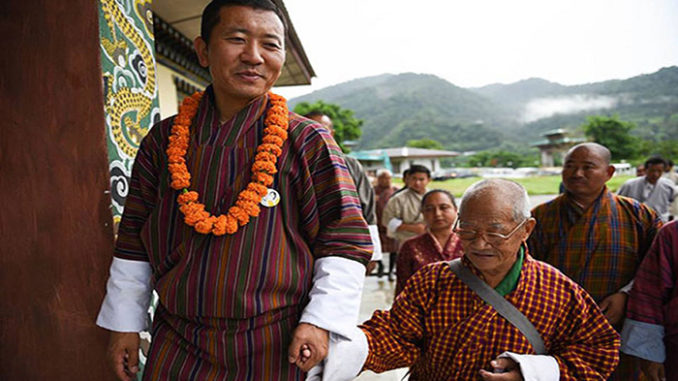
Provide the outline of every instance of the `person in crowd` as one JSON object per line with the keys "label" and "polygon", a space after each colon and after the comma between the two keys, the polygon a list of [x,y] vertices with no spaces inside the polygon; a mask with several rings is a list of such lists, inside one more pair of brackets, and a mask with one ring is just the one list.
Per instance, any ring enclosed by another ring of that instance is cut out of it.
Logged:
{"label": "person in crowd", "polygon": [[397,190],[396,191],[392,196],[394,196],[399,193],[407,189],[408,179],[410,169],[408,168],[403,171],[402,176],[403,186]]}
{"label": "person in crowd", "polygon": [[[424,195],[427,191],[427,186],[430,181],[430,172],[428,168],[420,165],[412,165],[408,170],[405,190],[395,194],[389,199],[383,212],[382,224],[387,230],[388,236],[396,239],[399,247],[408,239],[420,234],[424,233],[426,228],[421,211],[421,201]],[[392,263],[395,264],[397,260],[389,263],[389,280],[391,280],[390,276]]]}
{"label": "person in crowd", "polygon": [[668,179],[662,177],[667,166],[665,160],[657,155],[648,159],[645,163],[646,173],[644,177],[639,177],[628,180],[621,186],[617,193],[618,195],[630,197],[653,208],[660,216],[664,222],[668,221],[669,214],[669,207],[676,197],[678,192],[675,183]]}
{"label": "person in crowd", "polygon": [[644,164],[640,164],[636,166],[636,177],[642,177],[646,175],[646,168]]}
{"label": "person in crowd", "polygon": [[405,241],[399,252],[396,270],[396,296],[404,287],[407,280],[418,270],[428,264],[441,261],[448,261],[462,256],[463,252],[460,239],[452,230],[453,225],[457,217],[457,206],[453,195],[446,190],[435,189],[426,193],[422,199],[421,209],[427,229],[425,233]]}
{"label": "person in crowd", "polygon": [[177,115],[159,122],[142,141],[135,160],[129,190],[116,244],[105,298],[96,324],[111,331],[108,358],[119,380],[135,380],[138,367],[139,332],[146,329],[146,314],[153,288],[160,299],[153,319],[152,340],[143,377],[148,380],[304,380],[305,372],[325,357],[330,336],[344,337],[357,319],[366,265],[370,259],[372,247],[369,231],[360,209],[357,194],[340,151],[327,130],[316,123],[288,111],[285,99],[269,91],[280,75],[285,58],[286,27],[283,12],[270,0],[213,0],[203,10],[200,35],[194,42],[197,58],[211,72],[212,83],[205,91],[186,98]]}
{"label": "person in crowd", "polygon": [[[528,242],[531,251],[536,259],[544,261],[557,268],[580,285],[592,296],[611,324],[620,330],[626,307],[627,293],[639,265],[661,224],[661,220],[651,208],[630,198],[616,195],[608,190],[605,184],[613,175],[615,168],[610,163],[610,151],[605,147],[596,143],[582,143],[571,148],[566,154],[561,178],[567,191],[552,200],[534,208],[532,214],[537,222]],[[619,370],[615,376],[617,380],[634,380],[638,372],[632,361],[622,356]]]}
{"label": "person in crowd", "polygon": [[678,221],[673,221],[662,227],[658,233],[651,247],[640,266],[636,275],[634,284],[629,295],[627,316],[622,333],[622,352],[640,358],[642,371],[650,381],[678,381]]}
{"label": "person in crowd", "polygon": [[[347,155],[343,156],[349,172],[357,190],[360,201],[363,216],[367,222],[373,244],[373,254],[370,262],[367,268],[367,274],[371,273],[378,263],[381,263],[382,256],[382,252],[377,221],[375,195],[368,177],[359,161],[355,158]],[[334,138],[335,133],[333,122],[329,116],[317,110],[308,113],[304,116],[319,123],[327,129]]]}
{"label": "person in crowd", "polygon": [[[614,371],[619,355],[619,336],[584,289],[552,266],[533,259],[525,243],[536,222],[530,216],[528,194],[522,186],[509,180],[493,179],[478,182],[467,189],[462,198],[455,228],[464,249],[464,256],[449,263],[441,262],[425,266],[411,277],[389,311],[376,311],[371,318],[352,331],[351,341],[331,342],[327,359],[309,372],[309,381],[324,380],[340,381],[353,379],[362,369],[380,372],[401,367],[410,367],[410,380],[442,381],[457,380],[604,380]],[[532,324],[543,343],[539,356],[531,342],[522,332],[482,299],[452,268],[454,262],[487,288],[493,294],[509,303]]]}
{"label": "person in crowd", "polygon": [[[678,173],[674,169],[674,164],[673,160],[669,159],[667,161],[667,168],[663,176],[664,177],[674,182],[675,185],[678,186]],[[674,199],[669,208],[669,220],[673,220],[678,218],[678,197],[674,197]]]}
{"label": "person in crowd", "polygon": [[[377,180],[374,189],[376,200],[376,214],[382,253],[389,253],[389,270],[387,275],[390,279],[395,264],[396,254],[398,249],[396,239],[387,236],[386,228],[383,224],[383,211],[388,201],[397,189],[392,183],[392,173],[387,169],[380,169],[377,173]],[[384,273],[384,268],[383,261],[378,261],[378,277],[381,278]]]}

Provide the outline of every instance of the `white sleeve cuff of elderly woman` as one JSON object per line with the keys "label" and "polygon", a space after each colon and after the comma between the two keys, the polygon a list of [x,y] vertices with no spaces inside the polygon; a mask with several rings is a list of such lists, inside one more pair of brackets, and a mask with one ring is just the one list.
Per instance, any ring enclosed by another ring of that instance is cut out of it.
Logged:
{"label": "white sleeve cuff of elderly woman", "polygon": [[558,381],[560,377],[560,372],[558,364],[556,360],[553,356],[541,355],[532,355],[518,354],[511,352],[504,352],[498,357],[511,359],[520,365],[522,376],[525,381]]}

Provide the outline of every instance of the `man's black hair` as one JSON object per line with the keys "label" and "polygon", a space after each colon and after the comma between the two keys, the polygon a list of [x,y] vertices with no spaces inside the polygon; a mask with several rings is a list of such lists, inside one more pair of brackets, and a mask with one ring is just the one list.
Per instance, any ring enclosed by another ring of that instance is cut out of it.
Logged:
{"label": "man's black hair", "polygon": [[268,0],[212,0],[203,10],[201,21],[201,36],[205,43],[209,44],[211,33],[215,26],[219,24],[220,20],[220,9],[227,6],[246,6],[255,9],[271,11],[277,15],[283,24],[285,35],[287,32],[287,25],[282,12],[272,1]]}
{"label": "man's black hair", "polygon": [[418,165],[414,164],[416,165],[411,165],[409,168],[409,173],[407,174],[411,175],[415,173],[422,173],[426,174],[429,179],[431,176],[430,171],[427,167],[420,165]]}
{"label": "man's black hair", "polygon": [[659,164],[663,164],[665,168],[667,167],[667,163],[665,159],[660,156],[653,156],[646,160],[645,164],[644,164],[646,169],[649,169],[649,166]]}
{"label": "man's black hair", "polygon": [[302,116],[311,119],[314,117],[321,117],[325,115],[322,111],[317,110],[313,110]]}

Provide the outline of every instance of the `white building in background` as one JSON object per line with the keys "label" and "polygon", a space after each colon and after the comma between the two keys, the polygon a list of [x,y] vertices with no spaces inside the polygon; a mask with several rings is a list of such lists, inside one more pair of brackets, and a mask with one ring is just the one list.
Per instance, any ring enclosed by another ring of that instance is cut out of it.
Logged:
{"label": "white building in background", "polygon": [[408,147],[399,147],[397,148],[389,148],[360,151],[354,151],[348,154],[359,160],[367,173],[374,174],[378,169],[385,168],[390,169],[396,176],[401,175],[403,171],[414,165],[421,165],[427,168],[433,173],[442,169],[440,162],[441,158],[452,158],[461,155],[454,151],[436,150]]}

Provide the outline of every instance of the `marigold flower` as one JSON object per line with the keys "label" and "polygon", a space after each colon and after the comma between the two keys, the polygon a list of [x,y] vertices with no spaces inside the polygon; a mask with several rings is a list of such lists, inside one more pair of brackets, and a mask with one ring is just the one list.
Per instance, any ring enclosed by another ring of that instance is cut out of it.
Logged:
{"label": "marigold flower", "polygon": [[249,216],[256,217],[260,214],[260,210],[259,206],[255,203],[251,201],[243,200],[238,200],[235,204],[244,210]]}
{"label": "marigold flower", "polygon": [[200,233],[203,234],[207,234],[211,232],[214,224],[217,219],[217,218],[213,216],[210,216],[200,221],[195,224],[195,230]]}
{"label": "marigold flower", "polygon": [[258,152],[266,151],[271,153],[275,155],[275,156],[279,156],[282,154],[282,150],[279,146],[271,144],[265,144],[265,143],[260,145],[257,149]]}
{"label": "marigold flower", "polygon": [[188,191],[190,192],[185,192],[179,195],[177,198],[178,203],[181,205],[187,204],[193,202],[197,202],[198,200],[198,193],[194,191]]}
{"label": "marigold flower", "polygon": [[228,214],[234,217],[239,223],[239,225],[243,226],[249,222],[249,216],[247,212],[241,208],[237,206],[231,206],[233,207],[229,208]]}
{"label": "marigold flower", "polygon": [[248,185],[246,189],[256,193],[259,196],[263,198],[268,192],[268,191],[267,187],[257,183],[253,182],[249,184]]}
{"label": "marigold flower", "polygon": [[244,190],[238,195],[238,200],[244,200],[251,201],[257,203],[261,201],[262,196],[260,196],[255,192],[248,190]]}
{"label": "marigold flower", "polygon": [[277,126],[273,125],[272,125],[263,130],[265,133],[270,135],[274,135],[279,137],[284,140],[286,140],[288,136],[288,135],[287,131]]}
{"label": "marigold flower", "polygon": [[200,205],[203,209],[201,210],[197,210],[196,212],[187,214],[185,216],[184,221],[187,225],[192,226],[196,225],[199,222],[206,219],[210,216],[209,212],[208,212],[204,210],[204,205],[200,204],[190,204],[191,206],[196,205]]}
{"label": "marigold flower", "polygon": [[268,186],[272,184],[273,182],[273,177],[265,173],[261,172],[256,172],[258,173],[253,174],[252,179],[257,182],[263,185]]}
{"label": "marigold flower", "polygon": [[263,152],[258,152],[255,157],[255,161],[263,161],[270,162],[274,164],[276,163],[277,159],[277,157],[273,154],[269,152],[261,151]]}
{"label": "marigold flower", "polygon": [[251,168],[253,172],[265,172],[268,174],[273,174],[277,173],[277,170],[274,164],[268,161],[255,161]]}
{"label": "marigold flower", "polygon": [[267,135],[262,138],[263,143],[272,144],[279,146],[279,147],[283,145],[283,139],[280,138],[280,137],[272,135]]}

